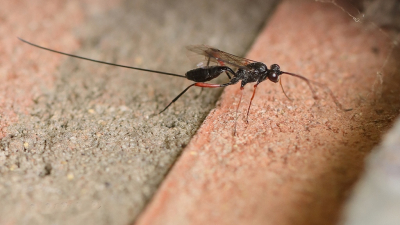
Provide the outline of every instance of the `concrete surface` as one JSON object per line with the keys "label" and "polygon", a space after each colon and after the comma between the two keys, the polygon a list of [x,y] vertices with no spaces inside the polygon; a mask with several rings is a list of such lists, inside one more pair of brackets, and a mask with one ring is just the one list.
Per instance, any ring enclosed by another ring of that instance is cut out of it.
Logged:
{"label": "concrete surface", "polygon": [[185,53],[185,46],[191,44],[204,44],[213,45],[238,55],[244,54],[273,10],[274,1],[239,1],[222,5],[216,1],[96,1],[4,1],[0,8],[1,33],[0,108],[1,143],[0,158],[0,224],[126,224],[135,220],[170,168],[215,103],[222,90],[206,90],[198,97],[199,89],[190,91],[162,115],[156,114],[190,83],[185,80],[84,62],[40,50],[18,41],[17,36],[47,47],[101,60],[182,74],[192,67]]}
{"label": "concrete surface", "polygon": [[249,52],[248,58],[264,62],[268,64],[279,63],[282,70],[300,73],[313,80],[327,84],[345,107],[352,107],[352,111],[345,112],[338,109],[328,94],[318,88],[319,100],[314,101],[306,84],[297,78],[283,77],[284,88],[295,101],[287,100],[278,85],[266,81],[259,85],[251,110],[248,125],[244,120],[252,91],[252,84],[245,87],[237,126],[238,136],[232,137],[235,114],[240,94],[238,85],[225,88],[221,98],[183,153],[138,221],[137,225],[222,224],[302,224],[306,225],[321,224],[336,224],[344,203],[353,185],[362,171],[365,157],[380,140],[381,136],[392,124],[400,109],[400,81],[398,55],[390,53],[391,41],[380,31],[356,22],[345,12],[333,5],[310,1],[284,1],[279,6],[271,19]]}

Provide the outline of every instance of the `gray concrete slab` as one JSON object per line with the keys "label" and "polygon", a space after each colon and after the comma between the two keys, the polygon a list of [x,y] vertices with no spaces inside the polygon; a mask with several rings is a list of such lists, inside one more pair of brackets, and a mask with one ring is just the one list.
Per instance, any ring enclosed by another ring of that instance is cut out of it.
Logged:
{"label": "gray concrete slab", "polygon": [[[191,82],[178,78],[106,66],[65,57],[64,61],[57,70],[53,88],[45,89],[34,100],[34,105],[25,113],[18,114],[18,121],[9,126],[0,146],[0,194],[2,201],[0,208],[0,224],[126,224],[133,221],[149,200],[183,149],[209,112],[215,105],[221,90],[204,90],[201,94],[199,89],[191,90],[162,115],[157,114]],[[87,4],[85,22],[76,28],[74,34],[81,41],[82,47],[74,54],[111,62],[182,74],[194,65],[187,59],[184,46],[192,44],[208,44],[238,55],[243,55],[272,11],[276,1],[236,1],[228,3],[217,1],[193,1],[173,0],[152,2],[141,0],[123,2],[113,9],[95,11],[96,4]],[[36,66],[40,68],[43,61],[39,60]],[[42,54],[54,54],[37,49]],[[55,48],[50,41],[46,46]],[[35,23],[47,23],[38,19]],[[29,71],[34,77],[36,71]],[[35,60],[27,56],[26,60]],[[32,48],[26,44],[25,49]],[[69,18],[58,18],[65,21]]]}

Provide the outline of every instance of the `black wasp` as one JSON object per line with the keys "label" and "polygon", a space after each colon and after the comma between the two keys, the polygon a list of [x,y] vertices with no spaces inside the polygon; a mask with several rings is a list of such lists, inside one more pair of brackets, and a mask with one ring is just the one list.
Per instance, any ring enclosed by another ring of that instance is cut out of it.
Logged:
{"label": "black wasp", "polygon": [[[160,113],[164,112],[170,105],[176,101],[190,88],[194,86],[210,88],[227,87],[225,86],[233,85],[241,81],[241,85],[240,89],[243,90],[246,84],[256,82],[248,109],[247,113],[246,122],[248,117],[252,100],[253,100],[258,84],[268,79],[269,80],[275,83],[279,82],[283,92],[288,99],[290,99],[286,94],[283,88],[280,77],[283,74],[285,74],[299,78],[306,82],[312,92],[314,99],[316,99],[315,92],[311,85],[311,83],[324,87],[326,91],[330,94],[336,105],[341,109],[346,111],[349,109],[344,109],[334,96],[330,89],[324,85],[308,79],[300,75],[288,72],[281,71],[279,64],[272,64],[269,69],[264,63],[259,62],[233,55],[209,46],[203,45],[195,45],[186,47],[188,50],[201,55],[205,56],[206,65],[189,71],[183,76],[177,74],[134,67],[100,61],[83,57],[62,52],[40,46],[19,38],[21,41],[33,46],[49,51],[81,59],[104,64],[137,70],[184,78],[195,82],[187,87],[166,106]],[[224,73],[229,77],[229,82],[222,84],[216,84],[204,83],[215,79],[223,73]],[[241,101],[242,95],[241,95],[236,112],[236,114]],[[210,66],[210,62],[216,63],[216,66]],[[236,121],[235,123],[235,132],[236,130]]]}

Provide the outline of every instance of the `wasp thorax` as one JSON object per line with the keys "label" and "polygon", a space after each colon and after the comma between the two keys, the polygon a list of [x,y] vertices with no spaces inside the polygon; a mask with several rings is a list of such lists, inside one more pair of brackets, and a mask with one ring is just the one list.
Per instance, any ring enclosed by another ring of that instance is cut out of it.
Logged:
{"label": "wasp thorax", "polygon": [[262,63],[258,63],[257,65],[258,67],[258,71],[262,73],[265,73],[263,72],[267,71],[267,66],[266,65]]}

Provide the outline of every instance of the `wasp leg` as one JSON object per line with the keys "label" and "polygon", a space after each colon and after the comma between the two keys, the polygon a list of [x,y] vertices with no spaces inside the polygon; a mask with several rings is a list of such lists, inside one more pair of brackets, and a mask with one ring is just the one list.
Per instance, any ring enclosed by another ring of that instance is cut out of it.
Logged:
{"label": "wasp leg", "polygon": [[249,113],[253,98],[254,98],[256,91],[256,89],[259,83],[256,83],[254,86],[253,94],[250,101],[247,113],[246,119],[246,123],[248,123],[248,121]]}
{"label": "wasp leg", "polygon": [[190,85],[185,89],[169,103],[160,113],[160,114],[164,112],[170,105],[176,101],[189,89],[194,86],[202,87],[211,88],[225,87],[236,83],[240,80],[238,79],[233,79],[229,82],[224,84],[214,84],[204,83],[200,82],[194,83]]}

